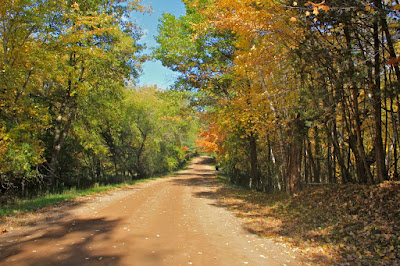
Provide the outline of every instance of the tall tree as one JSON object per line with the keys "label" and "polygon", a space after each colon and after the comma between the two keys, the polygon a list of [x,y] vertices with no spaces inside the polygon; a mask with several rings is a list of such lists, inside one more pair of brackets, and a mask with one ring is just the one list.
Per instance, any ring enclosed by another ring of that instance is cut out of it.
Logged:
{"label": "tall tree", "polygon": [[136,54],[141,48],[136,42],[140,36],[140,31],[136,25],[128,21],[130,11],[145,11],[138,1],[125,2],[121,0],[109,1],[98,0],[88,1],[28,1],[7,1],[2,2],[0,9],[0,62],[1,76],[0,87],[1,91],[0,120],[1,135],[0,140],[2,162],[0,171],[3,181],[11,184],[16,177],[25,180],[27,176],[38,176],[34,168],[43,162],[49,182],[54,186],[59,175],[59,159],[68,136],[74,125],[73,121],[78,121],[83,113],[90,113],[93,98],[114,94],[121,94],[125,87],[125,82],[136,77],[139,71],[138,67],[141,60]]}

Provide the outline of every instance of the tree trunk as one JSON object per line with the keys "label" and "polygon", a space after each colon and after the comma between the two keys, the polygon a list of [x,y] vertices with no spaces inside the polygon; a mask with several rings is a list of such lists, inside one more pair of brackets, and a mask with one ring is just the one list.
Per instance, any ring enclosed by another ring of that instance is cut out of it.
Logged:
{"label": "tree trunk", "polygon": [[249,136],[250,159],[251,171],[250,188],[255,188],[253,189],[260,190],[261,188],[261,181],[259,171],[258,161],[257,152],[257,138],[252,131],[250,138]]}
{"label": "tree trunk", "polygon": [[367,174],[366,174],[364,165],[361,159],[360,158],[358,150],[357,138],[356,135],[352,134],[351,134],[348,141],[350,149],[353,153],[355,158],[356,169],[356,173],[357,179],[359,183],[368,183]]}
{"label": "tree trunk", "polygon": [[[275,159],[273,159],[273,157],[271,143],[269,136],[267,138],[268,155],[267,160],[267,167],[266,180],[266,184],[264,187],[265,191],[270,192],[273,190],[273,181],[272,183],[275,165]],[[273,165],[270,163],[271,161],[273,164]]]}
{"label": "tree trunk", "polygon": [[[399,132],[398,121],[400,121],[400,112],[397,112],[397,117],[393,105],[393,101],[391,101],[391,112],[392,116],[393,140],[393,166],[393,179],[395,180],[399,180],[398,165],[399,158],[398,157],[399,137]],[[400,105],[400,101],[398,96],[397,99],[398,105]],[[400,106],[397,107],[400,108]]]}
{"label": "tree trunk", "polygon": [[381,97],[381,93],[380,89],[381,85],[380,70],[380,56],[379,49],[380,45],[378,28],[378,24],[375,22],[373,26],[374,30],[374,51],[375,55],[374,60],[375,60],[374,65],[375,71],[374,69],[375,83],[372,89],[372,97],[374,113],[375,135],[374,145],[375,149],[375,155],[377,171],[377,181],[380,182],[387,179],[387,175],[385,161],[385,155],[383,147],[382,134],[382,126]]}
{"label": "tree trunk", "polygon": [[315,141],[315,158],[314,156],[315,169],[314,182],[316,183],[320,183],[321,181],[321,165],[320,161],[321,155],[321,149],[320,138],[318,128],[317,126],[314,127]]}
{"label": "tree trunk", "polygon": [[335,183],[337,182],[334,182],[333,174],[334,176],[333,170],[334,168],[332,166],[332,153],[331,148],[332,150],[331,140],[330,142],[328,137],[327,150],[327,161],[328,179],[328,183]]}
{"label": "tree trunk", "polygon": [[335,121],[331,121],[332,125],[332,128],[329,127],[331,126],[325,125],[327,132],[331,132],[328,135],[333,145],[333,153],[335,158],[339,165],[341,174],[342,176],[342,183],[346,183],[350,181],[351,180],[349,171],[345,164],[340,148],[338,140],[337,130]]}
{"label": "tree trunk", "polygon": [[304,143],[304,147],[305,147],[303,152],[304,156],[303,155],[304,159],[303,161],[304,169],[304,183],[306,184],[310,183],[309,172],[308,160],[308,156],[307,141],[309,140],[305,140]]}
{"label": "tree trunk", "polygon": [[307,144],[305,147],[305,148],[307,151],[308,156],[307,156],[310,162],[311,167],[312,171],[312,182],[315,183],[319,183],[319,180],[317,168],[314,158],[313,154],[312,147],[311,143],[307,137]]}
{"label": "tree trunk", "polygon": [[117,176],[119,175],[118,162],[118,151],[117,146],[116,146],[112,135],[111,128],[107,126],[107,129],[105,130],[101,130],[101,134],[107,145],[111,154],[112,159],[114,167],[115,175]]}
{"label": "tree trunk", "polygon": [[297,118],[292,121],[289,125],[290,130],[289,135],[291,135],[292,139],[288,146],[288,152],[286,157],[287,159],[286,189],[287,193],[292,194],[299,192],[301,189],[301,169],[302,153],[304,137],[304,130],[305,128],[304,121],[301,120],[298,114]]}
{"label": "tree trunk", "polygon": [[355,153],[355,156],[358,156],[361,161],[363,167],[366,175],[366,177],[369,183],[373,183],[374,180],[370,170],[369,164],[367,162],[362,135],[360,114],[359,109],[358,97],[359,91],[356,82],[354,82],[355,74],[354,63],[352,59],[353,55],[352,53],[353,47],[352,48],[350,29],[347,24],[344,28],[344,34],[346,39],[347,47],[347,52],[346,52],[348,63],[348,76],[350,80],[351,84],[352,101],[353,113],[353,118],[355,123],[355,127],[357,140],[357,153]]}
{"label": "tree trunk", "polygon": [[137,169],[138,177],[141,178],[145,178],[146,176],[146,174],[144,166],[142,162],[142,156],[144,151],[145,143],[148,135],[139,128],[140,133],[141,131],[142,138],[142,142],[139,148],[137,155]]}
{"label": "tree trunk", "polygon": [[[57,183],[57,166],[61,150],[63,148],[65,140],[69,132],[70,127],[75,113],[75,97],[70,97],[69,93],[68,93],[58,116],[56,120],[55,126],[55,130],[52,148],[51,149],[51,156],[49,166],[50,178],[51,186],[57,186],[56,181]],[[66,114],[66,121],[63,121]],[[66,105],[71,105],[67,108]]]}
{"label": "tree trunk", "polygon": [[358,97],[358,89],[354,87],[352,89],[353,100],[354,116],[356,133],[357,141],[357,151],[356,156],[358,155],[363,167],[364,167],[364,171],[366,176],[366,179],[368,183],[374,183],[374,179],[371,173],[369,163],[368,165],[367,159],[364,148],[363,140],[362,136],[361,123],[359,112]]}
{"label": "tree trunk", "polygon": [[[75,82],[73,81],[72,74],[70,73],[65,94],[55,122],[55,130],[53,143],[51,151],[51,157],[49,165],[49,171],[51,176],[50,181],[52,186],[56,186],[59,185],[54,183],[57,182],[57,166],[59,159],[60,153],[64,145],[65,140],[69,132],[76,110],[77,106],[76,99],[78,94],[72,94],[76,86]],[[76,54],[75,52],[71,52],[69,56],[69,66],[74,68],[76,70],[77,65]],[[83,81],[83,74],[85,69],[83,66],[80,70],[79,81]]]}

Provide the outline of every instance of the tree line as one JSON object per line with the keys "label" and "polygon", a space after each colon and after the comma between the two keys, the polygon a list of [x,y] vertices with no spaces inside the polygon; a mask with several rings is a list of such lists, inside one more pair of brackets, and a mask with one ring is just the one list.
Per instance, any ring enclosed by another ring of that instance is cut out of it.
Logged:
{"label": "tree line", "polygon": [[186,0],[187,14],[178,18],[166,13],[160,21],[158,40],[160,46],[153,54],[167,66],[182,74],[175,86],[175,90],[189,90],[198,92],[193,102],[202,106],[204,119],[209,122],[200,135],[199,145],[218,154],[218,161],[230,176],[232,182],[263,191],[283,190],[289,193],[296,193],[307,185],[357,183],[374,184],[389,180],[399,180],[400,86],[398,27],[400,4],[396,1],[331,1],[327,2],[247,0],[242,1]]}
{"label": "tree line", "polygon": [[75,1],[29,0],[3,0],[0,7],[0,196],[22,196],[45,191],[55,191],[71,187],[83,188],[98,183],[113,183],[127,180],[147,177],[155,173],[170,171],[184,162],[195,125],[183,94],[161,91],[154,87],[134,88],[133,83],[138,76],[144,58],[140,53],[143,48],[138,42],[142,30],[130,19],[131,12],[147,12],[147,8],[141,5],[139,1],[105,0]]}

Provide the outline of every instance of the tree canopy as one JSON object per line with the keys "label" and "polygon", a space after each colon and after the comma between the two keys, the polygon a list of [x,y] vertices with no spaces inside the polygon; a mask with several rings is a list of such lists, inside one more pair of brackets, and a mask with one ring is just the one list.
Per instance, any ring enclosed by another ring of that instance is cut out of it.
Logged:
{"label": "tree canopy", "polygon": [[113,182],[121,179],[145,177],[155,172],[168,171],[175,168],[185,160],[184,145],[191,146],[187,137],[192,130],[187,113],[184,119],[185,100],[177,101],[154,88],[132,89],[129,84],[133,84],[141,70],[141,64],[145,59],[140,53],[144,46],[137,44],[142,32],[129,16],[133,12],[147,12],[148,8],[137,1],[108,0],[72,1],[34,1],[30,0],[16,1],[6,0],[0,7],[0,174],[1,192],[12,194],[23,194],[29,191],[56,190],[71,186],[79,187],[97,183]]}
{"label": "tree canopy", "polygon": [[205,117],[209,123],[202,130],[199,143],[205,150],[217,152],[219,161],[233,182],[264,191],[280,190],[295,193],[311,183],[374,183],[399,179],[399,135],[398,124],[399,92],[398,43],[395,37],[399,12],[397,1],[314,2],[310,1],[229,1],[193,0],[184,1],[188,11],[185,16],[178,18],[166,13],[161,21],[158,39],[160,46],[155,52],[155,56],[172,69],[181,73],[181,79],[186,85],[177,84],[176,88],[200,91],[213,100],[204,102]]}

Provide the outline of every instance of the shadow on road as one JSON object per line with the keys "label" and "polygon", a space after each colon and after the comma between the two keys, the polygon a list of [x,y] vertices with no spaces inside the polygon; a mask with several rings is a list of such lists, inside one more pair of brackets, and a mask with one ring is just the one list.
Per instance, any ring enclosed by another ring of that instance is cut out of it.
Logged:
{"label": "shadow on road", "polygon": [[5,238],[0,238],[0,265],[79,265],[88,264],[105,265],[116,264],[121,258],[110,254],[106,248],[106,254],[95,254],[91,251],[91,247],[99,238],[103,242],[108,240],[110,233],[118,224],[120,220],[107,220],[103,218],[96,218],[94,219],[84,219],[72,221],[64,221],[59,220],[54,222],[49,226],[45,228],[37,228],[26,233]]}
{"label": "shadow on road", "polygon": [[[194,166],[192,172],[181,175],[186,177],[170,180],[177,185],[196,187],[193,196],[199,198],[205,198],[213,200],[210,205],[220,208],[224,208],[234,212],[237,217],[246,219],[241,221],[243,229],[252,234],[264,237],[266,236],[278,239],[284,237],[297,245],[301,241],[307,241],[308,239],[299,238],[299,237],[290,220],[286,220],[287,217],[273,207],[287,198],[286,194],[270,196],[265,193],[257,192],[244,188],[234,187],[224,184],[215,177],[216,171],[198,168]],[[302,257],[302,261],[306,263],[320,263],[327,260],[327,257],[323,255],[315,255],[310,259]],[[197,164],[210,164],[206,161],[201,161]],[[313,231],[315,228],[311,228]]]}
{"label": "shadow on road", "polygon": [[176,185],[187,186],[206,187],[215,187],[219,183],[215,178],[214,179],[212,174],[207,174],[203,175],[198,175],[188,178],[177,178],[170,181]]}
{"label": "shadow on road", "polygon": [[191,164],[191,166],[185,171],[174,175],[175,178],[170,181],[172,183],[178,185],[185,186],[208,187],[216,187],[219,183],[215,177],[216,171],[209,169],[204,169],[203,165],[208,165],[213,164],[215,160],[209,157],[200,157],[199,160]]}

